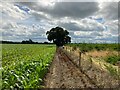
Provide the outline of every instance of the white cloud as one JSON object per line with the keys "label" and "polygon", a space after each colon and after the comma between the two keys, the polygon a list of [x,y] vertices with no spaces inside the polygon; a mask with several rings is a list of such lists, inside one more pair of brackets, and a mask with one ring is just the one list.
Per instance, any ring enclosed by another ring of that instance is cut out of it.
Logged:
{"label": "white cloud", "polygon": [[54,18],[70,17],[75,18],[83,18],[93,14],[99,9],[98,4],[97,2],[57,2],[53,4],[55,5],[50,6],[52,5],[43,5],[43,4],[42,2],[38,2],[30,3],[23,2],[19,4],[27,5],[31,10],[34,10],[38,12],[42,12],[46,14],[50,15]]}
{"label": "white cloud", "polygon": [[13,4],[15,3],[0,3],[0,7],[2,11],[1,13],[2,13],[3,20],[4,18],[11,19],[15,19],[22,20],[26,18],[27,18],[27,14],[23,11],[18,8],[18,7]]}
{"label": "white cloud", "polygon": [[119,12],[120,13],[119,11],[118,13],[118,6],[118,2],[101,2],[100,5],[101,9],[99,10],[98,14],[107,20],[118,20],[118,14]]}
{"label": "white cloud", "polygon": [[[115,42],[118,38],[118,15],[117,17],[118,11],[117,13],[118,8],[117,3],[109,2],[104,3],[100,2],[81,2],[77,3],[73,2],[54,2],[54,0],[50,2],[48,0],[45,2],[42,1],[38,2],[18,2],[14,3],[10,2],[0,3],[0,8],[2,8],[2,12],[1,13],[3,17],[1,22],[0,23],[2,27],[3,40],[11,40],[20,41],[31,38],[32,39],[36,41],[43,41],[43,42],[47,40],[46,37],[45,32],[50,29],[57,26],[61,26],[69,31],[73,42],[84,42],[82,41],[91,42],[104,42],[102,41]],[[20,7],[16,6],[16,4],[25,7],[29,9],[29,13],[21,9]]]}

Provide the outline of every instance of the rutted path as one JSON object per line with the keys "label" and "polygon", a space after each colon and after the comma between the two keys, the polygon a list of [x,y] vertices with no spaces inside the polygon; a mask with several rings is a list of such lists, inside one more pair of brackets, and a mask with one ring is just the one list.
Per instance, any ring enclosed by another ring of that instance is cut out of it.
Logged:
{"label": "rutted path", "polygon": [[60,73],[61,70],[60,61],[58,57],[58,56],[57,52],[52,63],[51,68],[50,66],[50,71],[47,75],[45,81],[45,88],[59,88],[60,86],[61,72]]}
{"label": "rutted path", "polygon": [[82,72],[70,61],[68,57],[64,55],[65,54],[61,52],[59,48],[55,56],[51,66],[50,68],[50,72],[47,75],[45,81],[45,88],[98,88],[95,84],[91,82],[89,78]]}

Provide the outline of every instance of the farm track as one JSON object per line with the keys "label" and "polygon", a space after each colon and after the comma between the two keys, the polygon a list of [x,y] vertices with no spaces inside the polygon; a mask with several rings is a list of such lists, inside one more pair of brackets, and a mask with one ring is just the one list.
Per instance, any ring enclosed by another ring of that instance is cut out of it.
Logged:
{"label": "farm track", "polygon": [[45,88],[99,88],[92,79],[91,79],[80,69],[75,65],[69,57],[69,56],[64,53],[61,49],[58,49],[55,56],[51,66],[50,69],[50,70],[46,77],[44,81],[46,82],[44,82],[45,84]]}

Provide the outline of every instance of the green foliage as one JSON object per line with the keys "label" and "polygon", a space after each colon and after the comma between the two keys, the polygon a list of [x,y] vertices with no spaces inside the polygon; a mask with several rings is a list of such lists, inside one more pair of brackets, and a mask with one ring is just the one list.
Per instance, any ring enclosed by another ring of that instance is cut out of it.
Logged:
{"label": "green foliage", "polygon": [[63,29],[64,28],[58,27],[54,28],[50,29],[52,30],[46,32],[47,38],[49,41],[53,41],[53,43],[54,43],[58,46],[63,46],[63,45],[71,42],[71,37],[67,35],[69,35],[69,32],[68,31]]}
{"label": "green foliage", "polygon": [[79,47],[81,51],[85,52],[93,50],[98,50],[96,51],[105,50],[112,50],[119,51],[119,49],[118,44],[99,44],[85,43],[81,43],[79,44],[68,44],[68,46],[77,47]]}
{"label": "green foliage", "polygon": [[[73,46],[71,47],[75,48],[79,47],[81,52],[87,52],[93,50],[98,50],[96,51],[105,50],[115,51],[119,51],[119,49],[118,44],[99,44],[85,43],[81,43],[79,44],[68,44],[68,46]],[[119,61],[120,61],[120,56],[116,55],[110,55],[112,56],[109,55],[105,58],[104,58],[106,62],[113,64],[113,65]]]}
{"label": "green foliage", "polygon": [[116,79],[120,79],[120,71],[115,68],[111,65],[105,65],[106,69],[108,70],[111,75],[112,77],[113,75]]}
{"label": "green foliage", "polygon": [[120,57],[117,55],[110,55],[112,56],[107,56],[105,60],[107,62],[113,64],[113,65],[119,61],[120,61]]}
{"label": "green foliage", "polygon": [[18,45],[13,44],[7,45],[9,44],[3,44],[2,51],[2,68],[3,66],[2,73],[2,89],[19,88],[40,88],[43,86],[41,85],[44,77],[48,69],[50,63],[51,63],[53,56],[55,52],[55,46],[53,45],[31,45],[33,44],[25,45],[20,44]]}

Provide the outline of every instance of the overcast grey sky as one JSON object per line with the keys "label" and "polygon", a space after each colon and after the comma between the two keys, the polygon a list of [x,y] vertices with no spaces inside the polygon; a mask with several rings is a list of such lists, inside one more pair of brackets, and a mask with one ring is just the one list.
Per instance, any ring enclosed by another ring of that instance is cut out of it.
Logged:
{"label": "overcast grey sky", "polygon": [[58,26],[62,27],[70,32],[70,35],[72,39],[72,42],[95,42],[93,43],[100,42],[104,42],[113,43],[118,41],[118,37],[120,34],[118,34],[118,13],[120,13],[118,9],[118,2],[113,2],[109,0],[104,0],[105,2],[102,0],[92,0],[95,2],[80,2],[80,0],[75,0],[70,2],[70,0],[64,0],[64,2],[60,0],[59,1],[51,0],[37,0],[29,2],[28,0],[24,0],[27,2],[18,1],[20,2],[15,2],[16,0],[11,1],[13,2],[8,1],[2,2],[0,2],[0,6],[1,10],[0,12],[1,18],[0,23],[1,27],[0,32],[2,32],[2,37],[0,37],[3,40],[19,41],[31,39],[34,41],[42,42],[47,41],[45,32],[49,30],[54,27]]}

